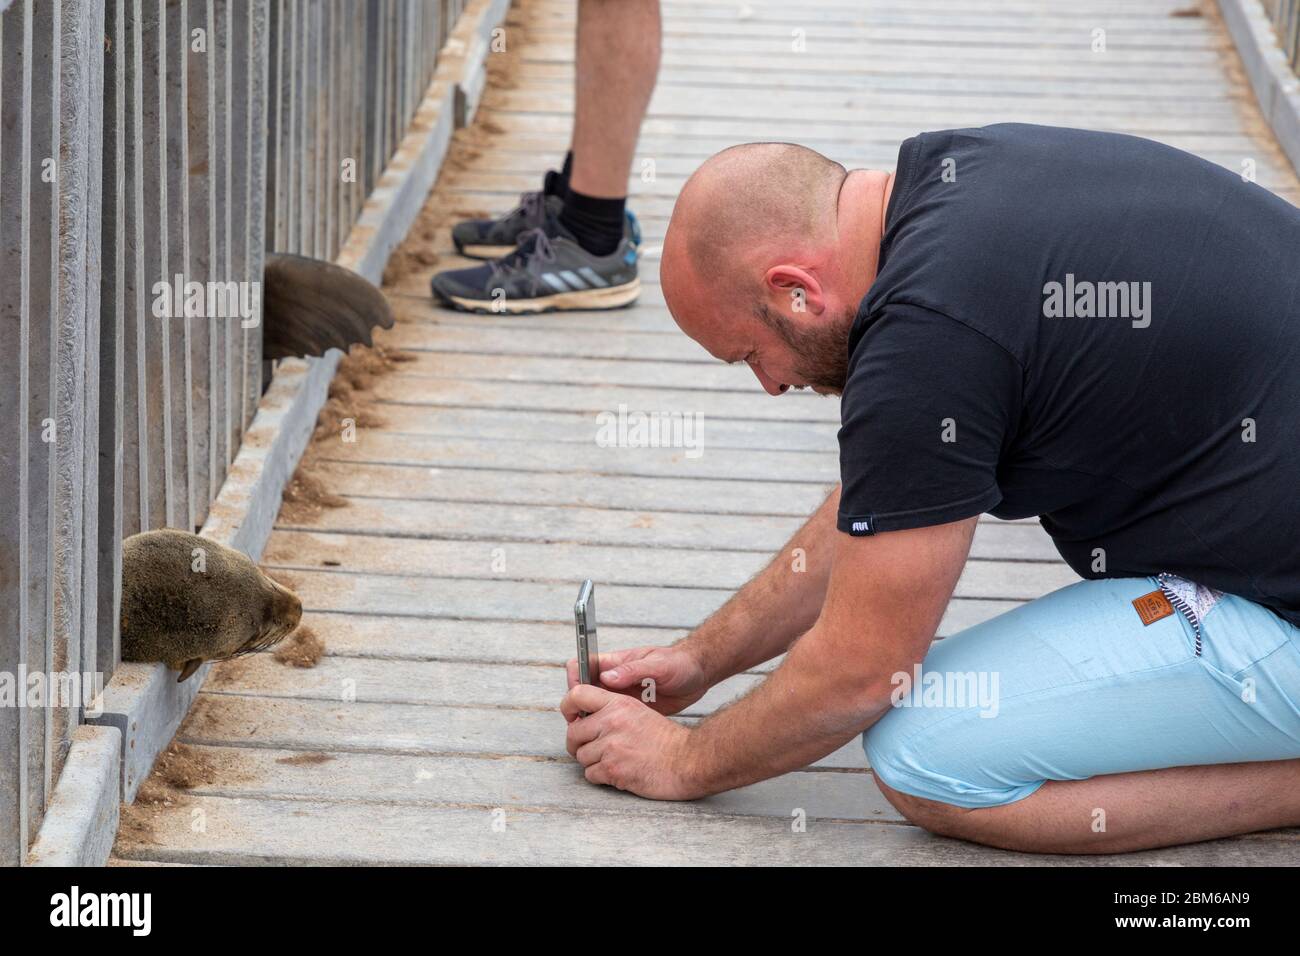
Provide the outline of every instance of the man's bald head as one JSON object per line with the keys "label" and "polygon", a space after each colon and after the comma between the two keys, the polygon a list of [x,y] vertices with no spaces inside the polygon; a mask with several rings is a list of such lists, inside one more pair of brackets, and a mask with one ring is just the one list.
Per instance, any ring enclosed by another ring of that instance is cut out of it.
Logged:
{"label": "man's bald head", "polygon": [[873,279],[889,175],[867,170],[846,171],[844,167],[805,147],[782,143],[757,143],[729,148],[708,159],[685,184],[675,206],[664,243],[660,274],[665,301],[680,328],[718,359],[747,363],[766,390],[777,395],[793,386],[837,393],[845,384],[849,332],[859,304]]}
{"label": "man's bald head", "polygon": [[756,253],[795,254],[834,241],[837,198],[847,172],[843,166],[806,147],[787,143],[752,143],[731,147],[712,156],[690,177],[679,195],[665,243],[665,256],[684,254],[694,275],[708,277],[713,288],[733,294],[746,294],[741,262]]}

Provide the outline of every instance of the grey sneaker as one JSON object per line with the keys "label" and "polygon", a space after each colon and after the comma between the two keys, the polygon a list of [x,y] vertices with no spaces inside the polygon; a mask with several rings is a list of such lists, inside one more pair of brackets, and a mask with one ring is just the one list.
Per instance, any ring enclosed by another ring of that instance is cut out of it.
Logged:
{"label": "grey sneaker", "polygon": [[520,237],[518,247],[508,256],[480,266],[438,273],[430,280],[433,296],[448,306],[470,312],[520,314],[559,310],[593,310],[618,308],[631,304],[639,295],[636,248],[626,236],[609,256],[594,256],[586,251],[552,221],[553,236],[538,228]]}
{"label": "grey sneaker", "polygon": [[[521,194],[519,205],[497,219],[478,219],[462,221],[452,228],[451,236],[457,252],[464,257],[490,260],[508,255],[516,249],[520,236],[536,228],[546,228],[548,221],[558,219],[563,207],[563,198],[557,192],[564,188],[558,173],[552,170],[546,173],[543,190]],[[629,208],[625,213],[624,235],[634,247],[639,247],[642,238],[639,222]]]}
{"label": "grey sneaker", "polygon": [[495,259],[509,254],[515,249],[522,234],[545,225],[547,218],[557,218],[563,207],[563,198],[551,191],[559,188],[559,175],[553,171],[547,171],[544,190],[521,194],[519,205],[497,219],[478,219],[459,222],[452,228],[451,237],[458,253],[468,258]]}

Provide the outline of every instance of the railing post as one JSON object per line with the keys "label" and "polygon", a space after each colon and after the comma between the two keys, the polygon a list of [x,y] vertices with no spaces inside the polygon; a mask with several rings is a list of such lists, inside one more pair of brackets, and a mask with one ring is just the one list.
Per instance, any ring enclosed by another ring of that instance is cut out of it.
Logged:
{"label": "railing post", "polygon": [[[0,430],[0,476],[11,493],[0,498],[0,667],[18,676],[27,666],[30,604],[27,582],[30,572],[28,528],[30,485],[28,433],[29,405],[30,297],[27,238],[31,220],[31,176],[32,8],[23,1],[0,15],[0,276],[5,281],[0,300]],[[6,783],[0,790],[0,865],[17,865],[24,858],[30,827],[28,793],[30,781],[27,721],[31,715],[25,707],[0,708],[0,772]]]}
{"label": "railing post", "polygon": [[106,684],[120,660],[121,547],[123,523],[124,346],[126,277],[126,195],[125,141],[128,128],[126,80],[126,9],[123,0],[110,0],[105,10],[105,33],[108,48],[105,53],[101,205],[101,265],[98,380],[99,395],[97,536],[96,555],[98,632],[94,663]]}

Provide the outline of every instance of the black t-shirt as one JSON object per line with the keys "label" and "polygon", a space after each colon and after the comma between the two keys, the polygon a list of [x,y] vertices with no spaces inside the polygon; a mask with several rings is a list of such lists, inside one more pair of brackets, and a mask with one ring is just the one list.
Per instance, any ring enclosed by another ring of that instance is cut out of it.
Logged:
{"label": "black t-shirt", "polygon": [[877,277],[862,302],[849,339],[850,362],[839,435],[843,489],[837,526],[848,534],[869,534],[950,522],[986,512],[1005,518],[1038,516],[1064,558],[1083,578],[1142,576],[1167,571],[1269,606],[1294,624],[1300,620],[1300,210],[1229,170],[1150,140],[1107,133],[1011,124],[922,134],[901,145]]}

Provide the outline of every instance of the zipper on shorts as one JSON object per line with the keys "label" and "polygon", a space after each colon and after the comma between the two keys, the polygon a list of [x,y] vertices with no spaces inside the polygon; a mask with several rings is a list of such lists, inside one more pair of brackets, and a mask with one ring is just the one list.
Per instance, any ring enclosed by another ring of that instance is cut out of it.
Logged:
{"label": "zipper on shorts", "polygon": [[1195,608],[1185,600],[1179,592],[1169,583],[1175,576],[1167,572],[1161,572],[1157,577],[1157,581],[1164,596],[1184,617],[1193,629],[1195,640],[1195,656],[1200,657],[1202,653],[1202,634],[1200,618]]}

